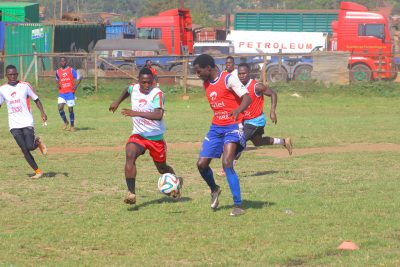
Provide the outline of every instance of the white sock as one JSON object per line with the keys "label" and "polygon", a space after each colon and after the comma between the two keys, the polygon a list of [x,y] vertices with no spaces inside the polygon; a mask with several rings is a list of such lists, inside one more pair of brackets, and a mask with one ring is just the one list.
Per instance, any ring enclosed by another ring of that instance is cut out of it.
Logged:
{"label": "white sock", "polygon": [[278,138],[273,138],[273,145],[284,145],[285,143],[284,139]]}

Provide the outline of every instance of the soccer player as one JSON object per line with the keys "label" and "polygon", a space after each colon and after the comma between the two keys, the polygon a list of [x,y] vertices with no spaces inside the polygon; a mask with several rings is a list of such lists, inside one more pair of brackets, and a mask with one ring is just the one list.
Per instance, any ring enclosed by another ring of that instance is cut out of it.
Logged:
{"label": "soccer player", "polygon": [[[275,145],[282,145],[287,149],[290,156],[292,153],[292,141],[290,137],[284,138],[276,138],[267,136],[263,136],[266,123],[266,118],[263,112],[264,102],[264,96],[267,96],[271,98],[270,120],[275,124],[277,123],[276,107],[277,103],[277,94],[271,89],[263,84],[258,82],[254,79],[250,79],[250,66],[246,63],[240,63],[238,66],[238,78],[248,91],[252,101],[251,105],[245,110],[244,114],[243,129],[246,141],[251,141],[256,147],[260,146]],[[225,172],[221,170],[216,174],[219,176],[224,176]]]}
{"label": "soccer player", "polygon": [[[139,73],[139,77],[138,84],[133,84],[123,91],[119,98],[110,105],[109,111],[115,112],[122,101],[131,96],[131,109],[122,109],[121,114],[128,117],[132,117],[133,125],[133,131],[127,142],[125,150],[126,150],[125,177],[128,189],[128,193],[123,202],[129,204],[135,204],[136,200],[135,183],[137,174],[136,165],[136,159],[148,150],[158,171],[160,174],[169,173],[175,174],[173,168],[166,163],[167,156],[166,151],[166,143],[163,137],[165,130],[165,126],[163,121],[164,107],[164,96],[162,91],[158,88],[153,86],[153,74],[149,69],[143,68]],[[180,192],[176,195],[172,195],[172,197],[180,197]],[[182,179],[178,178],[182,184]]]}
{"label": "soccer player", "polygon": [[47,116],[44,110],[41,102],[30,84],[26,82],[18,81],[18,73],[16,68],[13,64],[6,67],[6,76],[8,81],[9,82],[0,86],[0,108],[3,102],[6,102],[8,110],[8,118],[10,131],[22,151],[27,162],[36,173],[30,178],[37,179],[42,177],[43,173],[39,168],[35,160],[30,152],[39,147],[42,154],[47,154],[47,149],[46,147],[39,137],[35,137],[34,123],[30,105],[30,98],[35,102],[38,109],[40,110],[43,123],[47,122]]}
{"label": "soccer player", "polygon": [[[58,101],[58,107],[59,113],[64,123],[63,129],[66,131],[70,122],[70,131],[73,132],[75,131],[74,117],[75,119],[73,107],[75,106],[75,92],[80,84],[82,79],[76,70],[71,67],[67,65],[67,61],[66,57],[60,57],[60,67],[56,73],[56,78],[58,85],[59,92]],[[64,110],[64,105],[67,104],[69,112],[70,121],[69,123],[67,119]]]}
{"label": "soccer player", "polygon": [[240,82],[237,77],[226,72],[219,72],[215,65],[215,61],[210,55],[202,54],[195,58],[193,65],[197,74],[204,82],[205,94],[214,113],[211,126],[209,131],[204,139],[197,164],[198,169],[201,175],[211,190],[211,208],[215,210],[219,204],[220,187],[215,182],[213,172],[209,165],[210,165],[212,158],[220,158],[222,154],[222,165],[227,176],[228,183],[233,197],[234,207],[230,214],[232,216],[236,216],[244,214],[244,210],[242,204],[239,179],[233,167],[233,161],[238,153],[244,149],[245,145],[245,141],[242,130],[243,111],[251,104],[251,99],[248,92]]}
{"label": "soccer player", "polygon": [[226,58],[225,71],[232,74],[236,76],[238,75],[238,72],[236,68],[235,70],[235,65],[234,58],[231,56],[229,56]]}
{"label": "soccer player", "polygon": [[148,59],[145,64],[144,68],[146,68],[150,70],[152,72],[153,76],[154,85],[157,85],[157,87],[159,86],[158,82],[158,78],[156,69],[153,67],[151,66],[153,65],[152,61]]}

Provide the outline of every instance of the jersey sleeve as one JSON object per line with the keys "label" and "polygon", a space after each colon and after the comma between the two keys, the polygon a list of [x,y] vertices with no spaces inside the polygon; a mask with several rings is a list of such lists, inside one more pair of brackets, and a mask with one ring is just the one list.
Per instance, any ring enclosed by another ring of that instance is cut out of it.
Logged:
{"label": "jersey sleeve", "polygon": [[56,71],[56,80],[59,81],[59,78],[58,71]]}
{"label": "jersey sleeve", "polygon": [[71,71],[74,78],[74,79],[79,80],[81,78],[79,74],[75,69],[71,68],[72,70]]}
{"label": "jersey sleeve", "polygon": [[4,100],[4,99],[1,93],[0,94],[0,106],[3,104]]}
{"label": "jersey sleeve", "polygon": [[31,99],[35,101],[36,100],[39,98],[37,94],[34,91],[30,84],[27,83],[26,85],[27,87],[27,93],[30,98],[31,96]]}
{"label": "jersey sleeve", "polygon": [[159,93],[157,93],[153,99],[153,104],[155,109],[157,108],[164,109],[164,103],[165,101],[164,96],[161,90]]}
{"label": "jersey sleeve", "polygon": [[233,75],[229,75],[225,78],[227,79],[226,84],[228,88],[233,90],[239,97],[241,97],[247,93],[248,93],[247,89],[245,87],[240,81],[238,77]]}
{"label": "jersey sleeve", "polygon": [[127,92],[131,95],[133,90],[133,85],[130,85],[128,88]]}

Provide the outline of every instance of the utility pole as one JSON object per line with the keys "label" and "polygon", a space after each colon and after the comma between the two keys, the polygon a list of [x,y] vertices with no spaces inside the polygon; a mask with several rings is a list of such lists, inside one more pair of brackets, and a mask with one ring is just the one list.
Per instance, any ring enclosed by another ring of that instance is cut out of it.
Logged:
{"label": "utility pole", "polygon": [[63,11],[63,0],[60,0],[60,19],[62,19]]}

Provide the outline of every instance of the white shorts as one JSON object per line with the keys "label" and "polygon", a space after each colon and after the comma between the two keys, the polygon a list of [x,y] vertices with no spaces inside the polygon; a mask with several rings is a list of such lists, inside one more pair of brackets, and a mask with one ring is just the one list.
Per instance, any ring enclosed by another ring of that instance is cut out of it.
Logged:
{"label": "white shorts", "polygon": [[60,97],[58,97],[58,104],[67,104],[68,107],[72,107],[75,106],[75,100],[65,100],[64,98]]}

